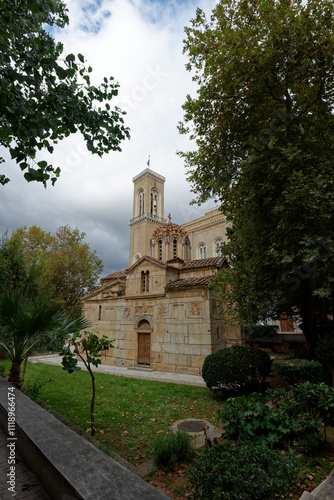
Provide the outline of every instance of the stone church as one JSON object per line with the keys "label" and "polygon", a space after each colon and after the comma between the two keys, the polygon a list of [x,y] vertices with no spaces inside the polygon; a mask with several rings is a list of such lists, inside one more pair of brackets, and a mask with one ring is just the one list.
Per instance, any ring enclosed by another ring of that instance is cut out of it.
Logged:
{"label": "stone church", "polygon": [[222,213],[217,209],[208,210],[204,216],[181,225],[176,224],[164,218],[164,177],[148,168],[134,177],[133,217],[130,221],[130,248],[128,269],[113,273],[101,279],[101,287],[83,298],[83,315],[90,320],[93,331],[114,340],[114,346],[104,357],[103,362],[112,365],[131,367],[140,366],[162,371],[199,375],[205,358],[211,352],[243,342],[240,329],[225,324],[217,300],[207,286],[213,273],[225,270],[226,261],[221,252],[221,244],[226,237],[226,222]]}

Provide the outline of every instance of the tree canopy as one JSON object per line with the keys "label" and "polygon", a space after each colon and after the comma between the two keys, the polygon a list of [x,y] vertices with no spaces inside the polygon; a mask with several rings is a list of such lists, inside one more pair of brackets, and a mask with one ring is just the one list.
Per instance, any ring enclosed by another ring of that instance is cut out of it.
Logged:
{"label": "tree canopy", "polygon": [[[5,147],[24,173],[26,181],[36,181],[45,183],[49,179],[53,185],[60,173],[59,167],[50,164],[43,159],[38,159],[38,151],[45,150],[52,154],[56,142],[80,130],[89,151],[100,156],[112,150],[120,150],[120,142],[129,136],[129,130],[124,126],[123,113],[119,108],[111,109],[108,101],[118,94],[119,85],[113,82],[113,77],[105,78],[99,86],[94,86],[91,82],[91,66],[86,67],[83,55],[63,54],[63,46],[60,42],[56,43],[51,34],[52,30],[66,27],[69,21],[65,4],[60,0],[0,0],[0,130],[0,145]],[[0,177],[0,184],[6,184],[9,180],[3,173]],[[5,159],[0,157],[0,164]]]}
{"label": "tree canopy", "polygon": [[42,272],[41,264],[36,259],[26,260],[20,242],[16,240],[9,241],[7,233],[2,238],[0,245],[0,297],[4,295],[6,292],[16,290],[29,297],[35,297],[40,291],[39,279]]}
{"label": "tree canopy", "polygon": [[224,250],[230,261],[230,269],[217,280],[226,303],[242,323],[288,314],[299,320],[308,343],[315,344],[329,315],[334,313],[333,219],[334,197],[333,181],[334,167],[334,118],[333,113],[334,91],[334,6],[332,0],[219,0],[209,20],[200,8],[186,31],[184,50],[189,59],[187,66],[198,86],[196,97],[188,96],[184,105],[184,118],[178,129],[195,140],[197,149],[179,153],[185,160],[192,186],[200,203],[215,194],[230,225],[229,238]]}
{"label": "tree canopy", "polygon": [[[33,274],[38,286],[38,294],[49,294],[54,302],[60,302],[65,310],[70,314],[74,316],[81,314],[81,296],[97,287],[99,278],[103,268],[102,262],[98,257],[96,251],[91,249],[88,243],[84,242],[85,234],[76,228],[72,229],[68,226],[60,226],[54,234],[44,231],[39,226],[31,226],[30,228],[24,227],[14,230],[11,236],[7,241],[6,247],[15,248],[21,264],[25,266],[25,277]],[[20,283],[14,282],[12,287],[14,291],[23,280],[24,284],[26,279],[21,279]],[[20,290],[26,291],[22,285]],[[0,267],[0,276],[2,269]]]}

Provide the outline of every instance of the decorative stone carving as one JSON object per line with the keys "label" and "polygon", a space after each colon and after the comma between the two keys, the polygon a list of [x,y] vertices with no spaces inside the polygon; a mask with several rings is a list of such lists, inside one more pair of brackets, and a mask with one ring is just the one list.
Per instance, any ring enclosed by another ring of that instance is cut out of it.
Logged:
{"label": "decorative stone carving", "polygon": [[135,314],[138,315],[145,315],[149,314],[152,315],[153,313],[153,307],[150,305],[144,305],[142,306],[136,306],[135,309]]}
{"label": "decorative stone carving", "polygon": [[201,315],[201,304],[199,302],[195,302],[190,304],[190,316],[195,316],[197,317]]}
{"label": "decorative stone carving", "polygon": [[165,305],[159,305],[158,308],[158,316],[161,317],[166,317],[168,313],[168,307]]}
{"label": "decorative stone carving", "polygon": [[131,308],[129,307],[125,307],[123,308],[123,312],[122,316],[124,320],[132,318],[131,317]]}

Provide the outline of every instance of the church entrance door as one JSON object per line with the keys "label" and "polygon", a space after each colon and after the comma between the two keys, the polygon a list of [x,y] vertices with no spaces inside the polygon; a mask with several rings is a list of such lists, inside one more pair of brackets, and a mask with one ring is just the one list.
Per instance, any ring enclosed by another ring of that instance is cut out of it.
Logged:
{"label": "church entrance door", "polygon": [[138,335],[138,364],[143,365],[150,365],[150,333],[144,332],[139,332]]}

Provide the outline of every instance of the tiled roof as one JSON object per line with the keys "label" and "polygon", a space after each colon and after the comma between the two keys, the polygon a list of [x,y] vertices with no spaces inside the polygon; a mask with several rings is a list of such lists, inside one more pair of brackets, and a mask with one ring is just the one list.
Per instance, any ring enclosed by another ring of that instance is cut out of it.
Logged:
{"label": "tiled roof", "polygon": [[184,264],[184,265],[181,270],[188,269],[192,269],[208,267],[221,267],[225,260],[226,260],[225,257],[213,257],[215,258],[211,258],[192,260]]}
{"label": "tiled roof", "polygon": [[120,271],[112,273],[107,276],[103,278],[101,278],[101,282],[103,282],[106,280],[121,279],[125,279],[126,277],[126,271]]}
{"label": "tiled roof", "polygon": [[182,237],[184,237],[188,236],[187,232],[179,225],[176,224],[171,222],[169,222],[160,226],[154,231],[152,235],[152,240],[160,235],[162,235],[169,236],[173,234],[178,234]]}
{"label": "tiled roof", "polygon": [[204,286],[209,284],[211,279],[211,276],[206,276],[204,277],[194,277],[186,279],[181,279],[173,281],[167,284],[166,288],[168,289],[175,288],[180,288],[185,287],[196,286],[200,285]]}
{"label": "tiled roof", "polygon": [[136,262],[129,267],[126,272],[127,273],[137,266],[137,265],[142,263],[145,260],[147,260],[153,263],[153,264],[157,264],[158,266],[166,268],[170,266],[167,266],[166,262],[161,261],[153,257],[151,257],[146,255],[142,257]]}

